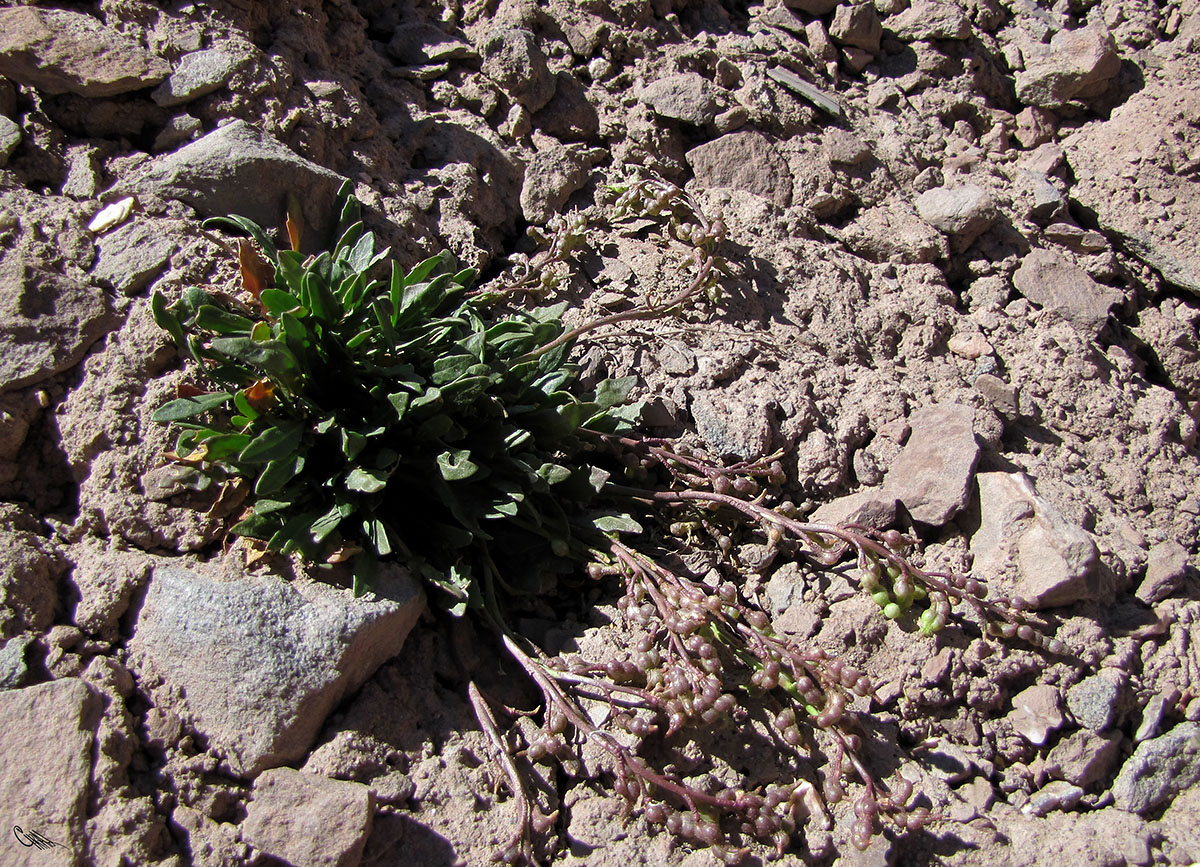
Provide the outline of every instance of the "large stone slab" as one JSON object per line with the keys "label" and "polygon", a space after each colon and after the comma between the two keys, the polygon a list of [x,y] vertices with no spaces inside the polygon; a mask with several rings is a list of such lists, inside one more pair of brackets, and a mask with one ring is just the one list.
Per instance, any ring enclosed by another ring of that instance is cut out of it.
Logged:
{"label": "large stone slab", "polygon": [[[102,711],[101,699],[84,681],[72,677],[20,689],[0,691],[0,825],[5,835],[2,863],[15,867],[74,867],[82,862],[95,733]],[[55,845],[45,846],[33,843],[34,833]]]}
{"label": "large stone slab", "polygon": [[730,133],[698,146],[687,152],[686,159],[695,174],[696,184],[703,188],[729,188],[747,191],[770,200],[781,207],[786,207],[792,202],[793,184],[788,165],[771,140],[760,132],[748,130]]}
{"label": "large stone slab", "polygon": [[1076,180],[1068,195],[1095,216],[1101,228],[1118,236],[1126,249],[1160,272],[1166,282],[1200,295],[1200,170],[1200,139],[1193,121],[1200,116],[1200,84],[1181,75],[1165,81],[1154,80],[1113,111],[1109,120],[1087,124],[1061,142]]}
{"label": "large stone slab", "polygon": [[345,178],[298,155],[266,133],[244,120],[235,120],[176,151],[154,159],[130,179],[119,184],[120,190],[182,201],[206,216],[243,215],[272,231],[283,224],[290,193],[294,193],[303,210],[305,227],[304,244],[307,252],[323,249],[336,218],[333,209],[335,195]]}
{"label": "large stone slab", "polygon": [[308,581],[287,582],[271,574],[226,580],[175,566],[161,566],[154,570],[130,642],[131,666],[143,680],[160,680],[163,688],[150,690],[156,706],[168,705],[180,694],[184,701],[174,711],[191,722],[234,775],[253,776],[267,768],[301,760],[330,712],[345,696],[359,688],[384,662],[399,653],[425,602],[418,582],[397,568],[379,581],[378,591],[355,599],[348,591]]}
{"label": "large stone slab", "polygon": [[86,97],[105,97],[149,87],[162,81],[172,70],[167,62],[121,32],[105,26],[92,16],[79,12],[22,5],[0,10],[0,74],[49,94],[73,93]]}
{"label": "large stone slab", "polygon": [[1177,726],[1165,734],[1141,743],[1125,763],[1113,784],[1112,791],[1115,803],[1118,808],[1135,813],[1145,813],[1171,800],[1176,795],[1200,781],[1200,724],[1188,722]]}
{"label": "large stone slab", "polygon": [[1012,278],[1014,286],[1025,297],[1041,307],[1051,310],[1084,332],[1094,337],[1105,327],[1111,308],[1122,300],[1121,292],[1098,283],[1085,272],[1051,251],[1034,249],[1027,254]]}

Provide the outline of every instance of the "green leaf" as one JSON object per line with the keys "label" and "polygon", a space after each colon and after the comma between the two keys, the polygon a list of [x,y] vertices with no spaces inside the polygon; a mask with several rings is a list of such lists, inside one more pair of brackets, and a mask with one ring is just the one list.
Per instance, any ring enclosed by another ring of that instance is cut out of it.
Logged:
{"label": "green leaf", "polygon": [[262,290],[260,300],[270,314],[277,318],[287,311],[293,313],[303,309],[299,299],[290,292],[272,288]]}
{"label": "green leaf", "polygon": [[279,532],[282,526],[282,521],[278,515],[263,515],[255,513],[231,527],[230,531],[240,536],[267,541]]}
{"label": "green leaf", "polygon": [[178,348],[183,349],[185,345],[184,335],[180,321],[169,309],[165,296],[160,292],[156,290],[151,298],[151,307],[153,319],[158,326],[169,333]]}
{"label": "green leaf", "polygon": [[353,468],[346,478],[345,485],[348,490],[365,493],[375,493],[384,489],[388,478],[388,473],[381,470],[369,470],[361,468]]}
{"label": "green leaf", "polygon": [[251,436],[247,434],[217,434],[217,435],[205,438],[202,443],[207,447],[206,459],[212,461],[219,461],[236,454],[243,450],[251,442]]}
{"label": "green leaf", "polygon": [[459,481],[469,478],[478,472],[479,466],[470,459],[470,450],[448,450],[438,455],[437,462],[443,478],[449,481]]}
{"label": "green leaf", "polygon": [[310,537],[316,542],[321,542],[331,533],[335,530],[342,520],[353,513],[354,507],[352,503],[340,502],[323,515],[312,522],[309,532]]}
{"label": "green leaf", "polygon": [[567,480],[571,477],[572,472],[568,467],[553,463],[543,463],[537,471],[537,475],[549,485],[554,485]]}
{"label": "green leaf", "polygon": [[240,454],[238,460],[242,463],[265,463],[292,457],[300,445],[304,428],[300,422],[282,422],[277,426],[266,429],[252,440]]}
{"label": "green leaf", "polygon": [[[255,495],[259,497],[275,493],[281,489],[301,472],[305,464],[305,459],[302,454],[269,461],[263,471],[259,476],[254,489]],[[261,505],[265,501],[260,500],[255,506]]]}
{"label": "green leaf", "polygon": [[202,306],[196,311],[195,325],[199,328],[223,334],[247,334],[253,329],[255,322],[247,317],[227,311],[216,306],[211,304]]}
{"label": "green leaf", "polygon": [[637,377],[632,375],[616,379],[612,378],[603,380],[597,387],[595,394],[595,402],[602,411],[609,408],[626,402],[629,394],[637,381]]}
{"label": "green leaf", "polygon": [[325,325],[334,325],[340,320],[342,313],[340,306],[330,291],[327,283],[315,268],[310,268],[305,274],[303,279],[304,293],[302,297],[306,297],[310,308],[314,316]]}
{"label": "green leaf", "polygon": [[604,533],[644,533],[642,526],[628,514],[612,512],[607,512],[593,516],[591,522],[596,529]]}
{"label": "green leaf", "polygon": [[277,259],[277,274],[281,281],[295,298],[299,304],[304,305],[303,286],[303,281],[305,273],[304,264],[304,258],[300,253],[295,251],[286,250],[280,252]]}
{"label": "green leaf", "polygon": [[259,225],[245,217],[236,215],[214,217],[206,220],[201,224],[204,229],[219,228],[224,229],[235,235],[248,235],[259,244],[267,258],[272,261],[278,260],[278,253],[275,245]]}
{"label": "green leaf", "polygon": [[226,405],[233,395],[231,392],[223,391],[172,400],[155,411],[151,417],[152,421],[162,423],[176,421],[193,417],[207,411]]}
{"label": "green leaf", "polygon": [[299,366],[295,356],[284,342],[276,340],[256,341],[249,337],[224,337],[212,339],[212,348],[236,360],[256,367],[287,382],[291,381],[299,372]]}
{"label": "green leaf", "polygon": [[386,556],[392,553],[393,549],[388,531],[383,521],[376,517],[371,517],[363,521],[363,530],[367,540],[378,556]]}

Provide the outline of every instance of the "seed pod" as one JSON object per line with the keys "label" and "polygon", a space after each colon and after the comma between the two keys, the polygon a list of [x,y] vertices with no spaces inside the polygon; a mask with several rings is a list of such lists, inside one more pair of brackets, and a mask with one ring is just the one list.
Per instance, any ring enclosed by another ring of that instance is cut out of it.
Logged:
{"label": "seed pod", "polygon": [[661,803],[657,802],[653,802],[646,807],[643,813],[646,820],[654,824],[662,824],[667,821],[667,808]]}

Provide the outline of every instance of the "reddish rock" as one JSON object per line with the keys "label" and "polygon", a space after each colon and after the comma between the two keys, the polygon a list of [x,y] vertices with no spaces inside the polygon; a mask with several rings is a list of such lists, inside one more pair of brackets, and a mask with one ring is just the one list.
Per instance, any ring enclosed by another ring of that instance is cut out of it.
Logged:
{"label": "reddish rock", "polygon": [[1013,285],[1025,297],[1039,306],[1056,312],[1065,320],[1094,337],[1106,326],[1111,308],[1122,300],[1122,295],[1116,290],[1098,283],[1085,272],[1053,252],[1035,249],[1026,256],[1013,276]]}
{"label": "reddish rock", "polygon": [[726,187],[747,191],[768,199],[781,207],[787,207],[792,201],[792,179],[786,162],[768,137],[756,131],[740,131],[727,134],[688,151],[685,158],[695,174],[697,184],[704,188]]}
{"label": "reddish rock", "polygon": [[278,768],[262,773],[255,782],[252,799],[241,827],[242,839],[257,849],[296,867],[353,867],[359,863],[372,823],[374,804],[370,789],[361,783],[336,780],[287,768]]}
{"label": "reddish rock", "polygon": [[910,417],[912,434],[886,477],[884,491],[902,502],[915,522],[939,527],[952,519],[966,505],[980,449],[973,432],[974,411],[971,407],[957,404],[941,404],[919,410]]}

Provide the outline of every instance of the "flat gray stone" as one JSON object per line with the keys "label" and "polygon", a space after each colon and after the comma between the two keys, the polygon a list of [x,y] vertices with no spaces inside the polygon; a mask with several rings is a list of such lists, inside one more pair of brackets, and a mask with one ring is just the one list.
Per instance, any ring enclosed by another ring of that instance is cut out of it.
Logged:
{"label": "flat gray stone", "polygon": [[693,399],[692,414],[698,432],[717,455],[730,455],[745,461],[769,454],[772,434],[769,416],[764,406],[755,406],[736,397],[715,392],[698,393]]}
{"label": "flat gray stone", "polygon": [[175,238],[162,230],[161,223],[136,219],[97,239],[98,257],[91,273],[99,282],[124,295],[134,295],[140,293],[169,265],[171,256],[179,246]]}
{"label": "flat gray stone", "polygon": [[1200,723],[1185,722],[1161,736],[1141,743],[1123,766],[1111,788],[1116,807],[1133,813],[1146,813],[1173,799],[1176,795],[1200,781]]}
{"label": "flat gray stone", "polygon": [[411,66],[422,66],[475,57],[476,53],[472,47],[461,39],[446,32],[435,25],[427,23],[413,23],[400,26],[395,30],[387,48],[389,54],[403,64]]}
{"label": "flat gray stone", "polygon": [[1085,272],[1051,251],[1034,249],[1027,254],[1012,278],[1014,287],[1026,298],[1041,307],[1054,311],[1071,324],[1092,336],[1097,335],[1106,325],[1111,308],[1122,300],[1121,292],[1098,283]]}
{"label": "flat gray stone", "polygon": [[[95,734],[102,711],[101,698],[83,681],[72,677],[23,688],[0,691],[0,824],[5,834],[3,863],[12,867],[74,867],[82,863]],[[59,845],[45,849],[23,843],[33,831]]]}
{"label": "flat gray stone", "polygon": [[252,800],[247,807],[245,821],[240,825],[242,839],[262,852],[295,867],[354,867],[359,864],[372,824],[374,800],[370,789],[362,783],[338,780],[287,768],[277,768],[263,772],[254,783]]}
{"label": "flat gray stone", "polygon": [[303,247],[309,252],[323,249],[336,218],[333,209],[335,196],[344,178],[294,153],[289,148],[246,121],[235,120],[174,152],[152,159],[131,178],[118,185],[122,191],[182,201],[206,216],[243,215],[271,231],[284,223],[289,193],[294,193],[301,204],[306,230]]}
{"label": "flat gray stone", "polygon": [[936,526],[944,525],[966,506],[980,448],[973,431],[974,409],[958,404],[941,404],[917,410],[909,417],[912,433],[886,476],[884,487],[886,494],[901,501],[915,522]]}
{"label": "flat gray stone", "polygon": [[696,184],[704,189],[727,188],[742,190],[766,198],[782,208],[792,204],[793,184],[788,165],[770,138],[757,131],[745,130],[726,134],[689,150],[685,157],[695,176]]}
{"label": "flat gray stone", "polygon": [[171,69],[166,61],[148,51],[145,46],[87,14],[59,9],[17,6],[0,9],[0,74],[49,95],[71,93],[86,97],[107,97],[152,86],[165,79]]}
{"label": "flat gray stone", "polygon": [[102,290],[64,275],[43,270],[25,260],[23,256],[15,254],[0,260],[0,392],[39,383],[70,368],[80,361],[93,344],[117,323]]}
{"label": "flat gray stone", "polygon": [[239,66],[239,59],[229,52],[218,49],[209,49],[185,54],[166,81],[150,95],[159,106],[168,107],[184,104],[218,90],[226,85]]}
{"label": "flat gray stone", "polygon": [[1123,738],[1120,732],[1112,731],[1100,733],[1083,729],[1064,738],[1052,748],[1046,758],[1046,769],[1052,776],[1078,786],[1086,788],[1106,777],[1118,762]]}
{"label": "flat gray stone", "polygon": [[271,575],[222,580],[172,565],[154,569],[129,645],[133,668],[142,677],[160,677],[166,689],[154,695],[155,706],[170,706],[170,694],[182,693],[185,706],[174,711],[188,718],[234,775],[254,776],[263,769],[302,760],[331,710],[399,651],[424,606],[424,596],[417,582],[399,568],[379,583],[379,591],[354,599],[348,591],[306,581],[288,582]]}
{"label": "flat gray stone", "polygon": [[1124,690],[1125,675],[1109,669],[1086,678],[1068,689],[1066,696],[1068,709],[1079,724],[1092,731],[1103,731],[1119,721],[1118,714]]}
{"label": "flat gray stone", "polygon": [[0,116],[0,168],[6,167],[9,159],[21,141],[22,135],[20,126],[14,121],[4,116]]}
{"label": "flat gray stone", "polygon": [[722,106],[719,88],[697,73],[680,73],[655,80],[646,85],[638,95],[639,99],[661,117],[680,121],[697,126],[706,126],[713,123]]}
{"label": "flat gray stone", "polygon": [[1140,600],[1148,604],[1154,604],[1168,597],[1180,587],[1188,570],[1189,552],[1176,540],[1167,540],[1152,547],[1147,558],[1146,574],[1135,594]]}
{"label": "flat gray stone", "polygon": [[525,219],[534,224],[543,224],[553,216],[561,212],[569,197],[586,184],[594,161],[590,149],[581,145],[561,145],[542,150],[535,154],[526,166],[520,198],[521,207]]}

